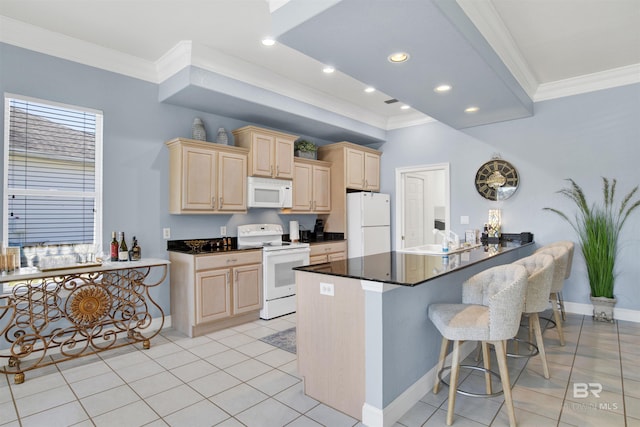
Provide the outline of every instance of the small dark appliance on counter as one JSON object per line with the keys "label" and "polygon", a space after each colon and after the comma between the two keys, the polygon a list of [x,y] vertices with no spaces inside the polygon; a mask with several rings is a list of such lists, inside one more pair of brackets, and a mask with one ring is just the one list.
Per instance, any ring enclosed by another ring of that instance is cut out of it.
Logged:
{"label": "small dark appliance on counter", "polygon": [[324,223],[323,219],[316,219],[314,230],[315,239],[316,241],[320,241],[324,240]]}
{"label": "small dark appliance on counter", "polygon": [[310,242],[311,238],[311,232],[310,230],[306,230],[300,229],[299,231],[300,241],[304,243],[306,243]]}
{"label": "small dark appliance on counter", "polygon": [[497,244],[503,242],[518,242],[522,244],[529,243],[533,242],[533,233],[527,232],[520,233],[502,233],[499,238],[489,237],[484,233],[482,232],[481,243],[486,244]]}

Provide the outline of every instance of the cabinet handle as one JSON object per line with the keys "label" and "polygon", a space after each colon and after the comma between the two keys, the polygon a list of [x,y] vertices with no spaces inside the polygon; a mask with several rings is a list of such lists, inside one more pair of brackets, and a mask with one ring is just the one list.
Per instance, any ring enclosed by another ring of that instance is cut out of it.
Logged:
{"label": "cabinet handle", "polygon": [[276,176],[279,176],[279,165],[277,165],[276,168]]}
{"label": "cabinet handle", "polygon": [[238,272],[236,269],[234,272],[234,283],[237,283],[238,279]]}
{"label": "cabinet handle", "polygon": [[369,187],[368,186],[368,180],[365,180],[365,188]]}
{"label": "cabinet handle", "polygon": [[211,205],[214,209],[215,208],[215,196],[211,198]]}
{"label": "cabinet handle", "polygon": [[316,201],[313,201],[313,210],[316,210]]}
{"label": "cabinet handle", "polygon": [[223,199],[221,196],[219,199],[219,209],[222,209],[223,205]]}
{"label": "cabinet handle", "polygon": [[273,174],[273,165],[270,165],[270,174],[273,178],[274,175]]}
{"label": "cabinet handle", "polygon": [[226,283],[228,286],[230,282],[229,281],[230,275],[228,270],[226,273]]}

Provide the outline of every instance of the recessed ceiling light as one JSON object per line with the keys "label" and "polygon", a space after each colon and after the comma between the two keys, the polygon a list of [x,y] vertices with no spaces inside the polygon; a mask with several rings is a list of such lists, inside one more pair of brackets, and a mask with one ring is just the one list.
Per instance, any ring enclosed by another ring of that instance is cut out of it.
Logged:
{"label": "recessed ceiling light", "polygon": [[470,106],[464,110],[465,112],[470,114],[475,113],[479,111],[479,107],[475,106]]}
{"label": "recessed ceiling light", "polygon": [[448,84],[442,84],[435,87],[434,90],[437,93],[444,93],[449,92],[452,88],[452,86]]}
{"label": "recessed ceiling light", "polygon": [[327,74],[331,74],[331,73],[335,72],[335,68],[331,66],[325,66],[322,71]]}
{"label": "recessed ceiling light", "polygon": [[270,37],[267,37],[263,39],[262,38],[261,43],[265,46],[273,46],[275,43],[275,39],[274,39]]}
{"label": "recessed ceiling light", "polygon": [[363,90],[367,93],[371,93],[375,92],[376,89],[374,87],[368,86],[370,87],[367,87]]}
{"label": "recessed ceiling light", "polygon": [[401,63],[407,61],[409,58],[409,54],[405,52],[397,52],[388,56],[388,60],[393,63]]}
{"label": "recessed ceiling light", "polygon": [[406,110],[411,108],[410,106],[405,104],[406,105],[402,105],[400,108],[403,110]]}

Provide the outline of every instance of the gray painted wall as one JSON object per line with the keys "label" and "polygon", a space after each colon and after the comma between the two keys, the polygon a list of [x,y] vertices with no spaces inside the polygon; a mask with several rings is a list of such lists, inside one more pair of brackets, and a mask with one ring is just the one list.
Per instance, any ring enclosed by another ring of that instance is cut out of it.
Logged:
{"label": "gray painted wall", "polygon": [[[555,192],[565,185],[564,179],[570,177],[576,180],[595,201],[601,198],[601,175],[619,179],[618,195],[625,193],[640,181],[637,163],[640,156],[640,84],[536,103],[533,117],[457,131],[437,122],[388,132],[387,142],[382,145],[382,192],[395,194],[395,167],[447,162],[451,164],[452,229],[460,234],[469,226],[458,225],[460,215],[469,215],[471,227],[480,228],[486,219],[489,207],[500,207],[503,211],[504,232],[532,231],[539,245],[562,239],[576,240],[571,228],[559,218],[541,209],[548,205],[572,212],[573,206]],[[219,226],[227,225],[229,235],[235,235],[236,225],[255,222],[281,222],[288,228],[289,219],[299,220],[302,226],[312,228],[315,215],[279,215],[272,209],[251,209],[249,215],[168,215],[167,210],[167,171],[168,155],[164,142],[178,136],[190,136],[193,117],[202,117],[211,137],[219,126],[231,130],[249,123],[158,102],[158,85],[0,43],[0,91],[7,92],[102,110],[104,114],[104,209],[103,245],[107,243],[112,230],[124,231],[128,237],[137,236],[145,257],[167,258],[161,229],[170,226],[173,239],[219,236]],[[621,243],[616,291],[619,308],[640,310],[640,293],[634,291],[640,272],[640,214],[628,221]],[[518,167],[522,185],[512,198],[501,203],[488,202],[475,192],[473,181],[477,168],[496,153]],[[584,263],[578,251],[571,277],[565,286],[566,301],[589,303]],[[165,313],[169,312],[168,283],[154,290]],[[312,139],[321,145],[327,142]]]}
{"label": "gray painted wall", "polygon": [[[151,83],[0,43],[0,91],[101,110],[104,114],[104,136],[103,247],[107,249],[112,230],[124,231],[129,241],[135,235],[141,245],[143,256],[167,259],[166,242],[162,238],[162,228],[171,227],[171,239],[181,239],[219,236],[220,226],[227,226],[227,234],[235,237],[237,225],[251,223],[282,223],[287,233],[289,220],[298,220],[302,226],[312,230],[316,215],[280,215],[273,209],[250,209],[248,215],[169,215],[168,210],[168,152],[164,142],[179,136],[190,137],[193,117],[202,117],[210,140],[214,139],[218,128],[224,127],[232,141],[231,130],[249,123],[158,102],[158,86]],[[170,312],[168,278],[163,285],[152,289],[151,293],[168,316]],[[4,120],[1,120],[0,131],[4,137]],[[328,142],[306,137],[321,145]]]}
{"label": "gray painted wall", "polygon": [[[602,198],[602,176],[618,180],[618,201],[635,186],[640,184],[640,84],[636,84],[536,103],[533,117],[456,131],[438,122],[388,132],[387,142],[383,145],[381,191],[395,194],[395,167],[450,162],[451,178],[451,228],[462,236],[466,228],[482,228],[490,208],[502,208],[503,232],[533,231],[538,246],[565,239],[578,241],[572,228],[558,216],[541,209],[553,206],[572,216],[576,209],[569,200],[555,193],[566,185],[565,178],[571,178],[581,185],[591,202],[600,202]],[[640,274],[640,211],[627,221],[620,243],[615,292],[619,308],[640,310],[640,294],[636,288]],[[511,198],[502,202],[490,202],[478,195],[473,184],[478,167],[497,153],[516,167],[520,173],[521,186]],[[589,304],[589,292],[586,269],[579,249],[575,256],[572,274],[563,292],[566,301]],[[470,217],[470,225],[459,225],[462,214]],[[393,199],[392,214],[396,213]]]}

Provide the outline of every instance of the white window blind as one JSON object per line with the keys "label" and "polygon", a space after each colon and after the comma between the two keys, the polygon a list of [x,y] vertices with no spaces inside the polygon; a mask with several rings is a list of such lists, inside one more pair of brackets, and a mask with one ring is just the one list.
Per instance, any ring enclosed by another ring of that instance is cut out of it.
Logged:
{"label": "white window blind", "polygon": [[38,244],[48,244],[99,243],[101,238],[101,165],[102,113],[33,99],[5,96],[5,201],[3,234],[9,246],[22,246]]}

